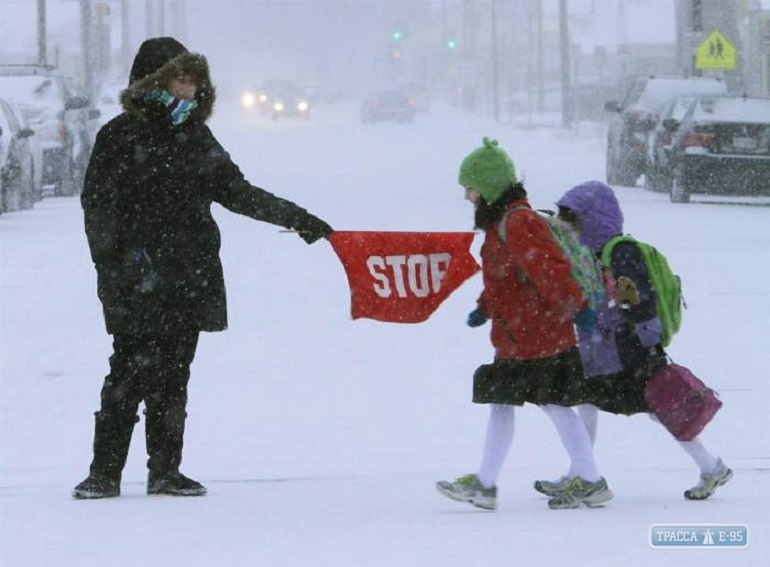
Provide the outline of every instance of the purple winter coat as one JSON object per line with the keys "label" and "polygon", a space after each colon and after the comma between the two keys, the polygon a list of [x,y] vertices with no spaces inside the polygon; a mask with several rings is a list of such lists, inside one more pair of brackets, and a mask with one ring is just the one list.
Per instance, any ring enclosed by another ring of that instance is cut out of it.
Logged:
{"label": "purple winter coat", "polygon": [[[635,244],[621,243],[614,247],[611,260],[611,265],[614,278],[624,275],[636,282],[640,292],[641,303],[628,309],[623,309],[615,302],[612,290],[608,290],[607,300],[603,302],[597,310],[597,320],[593,332],[587,333],[578,329],[579,346],[585,372],[589,377],[610,375],[639,368],[649,355],[649,348],[659,344],[661,327],[655,309],[655,297],[650,286],[643,260]],[[570,208],[580,222],[580,240],[598,256],[607,242],[614,236],[623,234],[623,215],[618,201],[611,187],[599,181],[589,181],[576,186],[565,193],[556,204],[561,207]]]}

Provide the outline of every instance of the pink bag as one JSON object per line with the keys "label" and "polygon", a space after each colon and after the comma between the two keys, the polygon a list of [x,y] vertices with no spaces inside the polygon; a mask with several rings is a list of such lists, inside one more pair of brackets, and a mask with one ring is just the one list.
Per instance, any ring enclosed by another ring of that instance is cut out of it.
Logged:
{"label": "pink bag", "polygon": [[648,381],[645,390],[645,398],[653,413],[678,441],[689,441],[696,437],[712,419],[723,404],[714,391],[709,388],[686,367],[671,363],[658,369]]}

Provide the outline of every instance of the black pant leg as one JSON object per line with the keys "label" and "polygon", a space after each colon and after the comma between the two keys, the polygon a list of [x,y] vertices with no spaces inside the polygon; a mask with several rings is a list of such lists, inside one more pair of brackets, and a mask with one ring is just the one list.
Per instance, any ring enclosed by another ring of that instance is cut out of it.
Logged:
{"label": "black pant leg", "polygon": [[182,458],[183,440],[186,415],[187,395],[187,387],[190,376],[190,367],[195,355],[199,335],[198,330],[181,335],[155,337],[152,352],[152,371],[144,375],[145,409],[146,420],[145,427],[150,478],[158,478],[178,472]]}
{"label": "black pant leg", "polygon": [[134,427],[138,421],[137,408],[144,395],[141,376],[144,366],[145,338],[141,337],[115,335],[113,339],[113,353],[110,358],[110,372],[105,378],[101,392],[101,406],[99,411],[95,413],[95,427],[91,473],[93,475],[105,477],[119,481],[126,461]]}

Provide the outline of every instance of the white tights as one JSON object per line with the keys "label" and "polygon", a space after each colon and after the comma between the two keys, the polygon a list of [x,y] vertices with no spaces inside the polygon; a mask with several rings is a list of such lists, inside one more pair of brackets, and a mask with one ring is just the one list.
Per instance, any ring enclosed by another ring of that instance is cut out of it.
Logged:
{"label": "white tights", "polygon": [[[591,446],[591,439],[579,416],[570,408],[552,405],[540,406],[554,424],[571,459],[570,476],[578,476],[590,482],[596,482],[600,477],[596,467]],[[515,406],[498,404],[490,404],[490,413],[487,425],[485,443],[478,475],[479,480],[484,487],[495,486],[514,438],[515,420]]]}
{"label": "white tights", "polygon": [[[693,460],[703,474],[710,474],[714,472],[718,465],[718,458],[709,452],[698,437],[690,441],[676,441]],[[585,404],[578,407],[578,414],[586,429],[590,438],[592,447],[595,444],[597,432],[598,408],[590,404]],[[660,423],[656,416],[650,412],[649,416],[655,422]],[[574,476],[573,471],[573,467],[571,466],[567,476]]]}
{"label": "white tights", "polygon": [[592,448],[592,438],[581,416],[571,408],[554,405],[540,406],[554,424],[564,447],[570,458],[570,466],[567,476],[572,477],[578,476],[590,482],[597,482],[600,478],[596,465]]}

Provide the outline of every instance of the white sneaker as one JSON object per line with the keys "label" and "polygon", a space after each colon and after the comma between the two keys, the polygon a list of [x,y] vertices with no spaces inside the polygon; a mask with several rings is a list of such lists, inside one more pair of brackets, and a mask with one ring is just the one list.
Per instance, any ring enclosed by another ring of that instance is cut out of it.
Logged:
{"label": "white sneaker", "polygon": [[475,474],[469,474],[459,478],[453,482],[447,481],[440,481],[436,483],[437,490],[450,499],[461,502],[468,503],[480,508],[488,510],[495,510],[497,506],[496,499],[497,487],[486,488],[482,485]]}
{"label": "white sneaker", "polygon": [[580,477],[574,477],[567,488],[562,492],[551,499],[548,503],[550,509],[572,509],[584,506],[591,508],[599,506],[615,497],[608,487],[606,480],[602,477],[597,481],[593,483],[586,481]]}
{"label": "white sneaker", "polygon": [[566,490],[572,480],[571,477],[562,476],[557,481],[537,480],[534,483],[534,489],[539,492],[547,496],[556,496]]}
{"label": "white sneaker", "polygon": [[685,491],[684,494],[685,499],[692,500],[703,500],[712,496],[718,487],[727,483],[733,476],[733,471],[725,465],[720,457],[715,470],[712,474],[701,474],[699,483],[695,486]]}

